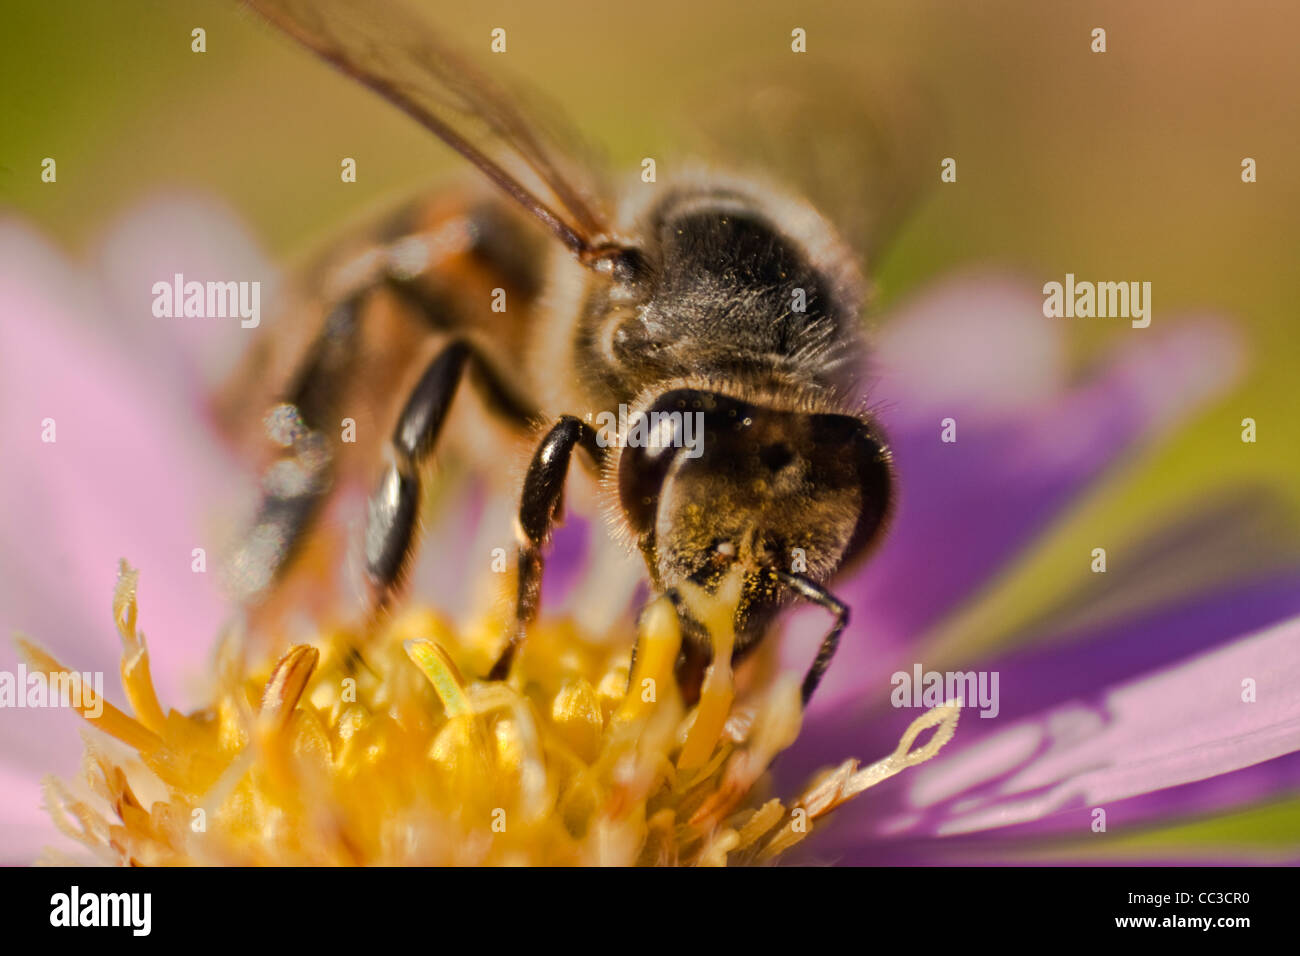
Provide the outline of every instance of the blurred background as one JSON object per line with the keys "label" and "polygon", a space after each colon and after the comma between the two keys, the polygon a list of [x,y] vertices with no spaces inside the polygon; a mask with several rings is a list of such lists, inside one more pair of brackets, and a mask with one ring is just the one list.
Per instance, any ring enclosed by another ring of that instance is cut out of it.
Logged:
{"label": "blurred background", "polygon": [[[925,89],[939,111],[934,186],[874,270],[880,311],[926,279],[958,267],[990,263],[1022,272],[1035,284],[1065,275],[1152,281],[1157,326],[1188,310],[1225,312],[1247,335],[1254,361],[1248,383],[1151,465],[1184,481],[1213,480],[1238,464],[1202,453],[1203,441],[1251,415],[1262,423],[1259,446],[1238,449],[1299,506],[1297,423],[1294,275],[1300,249],[1300,66],[1291,43],[1300,11],[1289,2],[1096,2],[1062,5],[1033,2],[831,2],[793,8],[785,2],[705,3],[657,0],[652,7],[575,3],[481,2],[428,7],[452,38],[485,57],[491,28],[508,26],[510,70],[565,107],[581,131],[607,151],[615,167],[633,169],[644,155],[670,155],[687,114],[724,96],[728,77],[788,64],[791,28],[804,27],[812,55],[849,71],[860,68],[907,77]],[[302,251],[360,212],[424,189],[459,162],[448,150],[361,87],[335,75],[226,2],[60,2],[8,2],[0,45],[0,117],[4,127],[0,197],[74,253],[133,204],[170,187],[213,193],[231,204],[275,260]],[[1127,329],[1120,321],[1068,321],[1072,360],[1081,365]],[[37,174],[43,156],[59,157],[59,187],[44,188]],[[355,185],[340,185],[338,156],[355,156],[363,173]],[[958,158],[959,183],[938,187],[938,162],[944,155]],[[1095,25],[1108,30],[1108,53],[1092,55],[1088,36]],[[207,29],[207,54],[191,54],[188,35],[195,25]],[[1258,160],[1258,183],[1242,184],[1239,163],[1247,155]]]}
{"label": "blurred background", "polygon": [[[672,167],[695,119],[735,97],[734,78],[791,71],[790,30],[807,30],[810,57],[852,75],[895,77],[926,97],[931,183],[872,269],[875,321],[888,323],[891,306],[939,275],[989,266],[1022,277],[1030,290],[1062,277],[1151,281],[1155,331],[1190,316],[1217,313],[1237,327],[1247,346],[1247,375],[1172,440],[1147,448],[1091,522],[1092,532],[1153,523],[1159,510],[1184,509],[1243,478],[1282,507],[1269,531],[1290,543],[1300,539],[1300,348],[1296,347],[1295,265],[1300,254],[1300,65],[1290,43],[1300,10],[1287,2],[1199,3],[824,3],[797,10],[782,2],[706,3],[657,0],[652,10],[597,3],[482,3],[416,5],[468,52],[485,62],[491,28],[508,26],[507,70],[564,108],[584,135],[607,153],[613,170],[635,170],[647,154]],[[280,38],[236,4],[209,0],[180,4],[135,0],[110,6],[93,2],[9,3],[0,48],[0,112],[5,130],[0,197],[74,257],[90,248],[107,226],[151,197],[176,191],[211,195],[231,207],[273,263],[291,260],[372,211],[391,207],[462,167],[458,158],[404,116]],[[1075,373],[1135,332],[1123,320],[1063,319]],[[939,161],[947,155],[958,159],[958,183],[938,184]],[[44,156],[59,157],[58,188],[39,182]],[[340,184],[339,158],[357,158],[359,182]],[[1249,415],[1259,423],[1258,444],[1240,442],[1240,421]],[[1258,163],[1258,182],[1241,182],[1241,161],[1248,155]],[[190,30],[207,30],[207,53],[190,52]],[[1108,51],[1091,53],[1091,29],[1107,29]],[[1087,572],[1041,564],[1046,580]]]}

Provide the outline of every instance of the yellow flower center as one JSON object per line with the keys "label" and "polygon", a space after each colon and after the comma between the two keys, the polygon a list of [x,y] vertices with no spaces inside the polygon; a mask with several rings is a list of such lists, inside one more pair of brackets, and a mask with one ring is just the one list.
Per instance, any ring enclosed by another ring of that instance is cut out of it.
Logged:
{"label": "yellow flower center", "polygon": [[[682,636],[672,604],[663,598],[646,609],[637,634],[615,635],[599,645],[584,641],[568,620],[545,621],[533,629],[508,682],[469,681],[462,675],[485,673],[504,629],[490,616],[459,632],[429,608],[410,609],[367,636],[339,628],[261,661],[235,637],[226,637],[219,650],[213,704],[191,715],[163,709],[153,688],[146,645],[136,626],[136,573],[123,564],[114,601],[114,617],[123,642],[121,676],[129,715],[80,685],[84,716],[101,734],[88,734],[85,762],[90,793],[78,794],[57,779],[48,782],[49,809],[62,830],[112,863],[151,865],[745,864],[769,862],[805,838],[826,814],[869,787],[935,755],[955,732],[960,703],[951,701],[914,720],[894,753],[865,768],[847,759],[790,801],[757,799],[772,759],[797,738],[801,717],[798,681],[774,670],[737,698],[731,670],[729,594],[688,596],[714,638],[715,654],[696,707],[685,708],[672,675]],[[81,679],[29,642],[19,641],[31,668],[75,682]],[[936,728],[925,745],[912,749],[920,733]],[[634,668],[629,668],[633,638],[639,643]]]}

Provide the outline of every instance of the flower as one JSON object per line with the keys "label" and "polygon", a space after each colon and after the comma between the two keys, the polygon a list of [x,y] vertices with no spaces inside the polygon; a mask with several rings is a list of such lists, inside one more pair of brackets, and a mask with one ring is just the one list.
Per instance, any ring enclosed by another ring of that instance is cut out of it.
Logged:
{"label": "flower", "polygon": [[[645,615],[632,673],[626,651],[584,646],[572,628],[556,622],[536,629],[509,683],[466,682],[447,648],[479,664],[490,661],[506,622],[489,620],[469,642],[428,610],[406,612],[355,655],[362,636],[335,631],[315,645],[296,645],[268,669],[245,663],[238,640],[228,640],[219,656],[217,693],[212,707],[190,715],[163,711],[150,680],[148,651],[136,625],[136,573],[123,565],[114,604],[123,646],[122,681],[133,715],[97,700],[81,698],[86,719],[113,741],[87,740],[85,775],[96,799],[79,798],[56,779],[48,784],[52,811],[61,830],[106,861],[125,865],[719,864],[772,861],[811,832],[819,818],[868,788],[935,755],[952,737],[961,705],[953,702],[918,718],[891,754],[865,769],[848,760],[786,807],[776,798],[748,808],[742,805],[770,762],[797,735],[800,713],[798,683],[786,674],[733,710],[729,667],[711,670],[699,707],[686,716],[671,675],[681,642],[675,608],[663,597]],[[47,675],[75,673],[30,644],[22,645],[30,668]],[[711,626],[725,631],[740,591],[736,577],[730,603],[711,614]],[[935,732],[919,747],[916,738],[932,726]],[[142,786],[160,792],[146,804]]]}
{"label": "flower", "polygon": [[[1230,574],[1218,556],[1251,512],[1225,496],[1193,516],[1174,508],[1206,505],[1192,494],[1123,529],[1103,528],[1112,557],[1140,555],[1151,573],[1103,574],[1083,588],[1067,569],[1118,495],[1120,470],[1241,373],[1243,356],[1221,323],[1178,321],[1133,333],[1134,343],[1077,385],[1066,374],[1061,326],[1019,282],[980,274],[936,284],[885,323],[874,395],[892,440],[903,494],[896,526],[879,554],[836,589],[855,611],[840,654],[807,714],[799,715],[791,685],[826,623],[815,611],[795,614],[778,664],[775,639],[739,674],[734,708],[723,684],[694,719],[678,710],[664,670],[675,631],[663,605],[649,605],[640,640],[663,650],[636,663],[659,674],[656,708],[638,711],[641,672],[628,677],[631,623],[597,646],[580,639],[569,619],[544,612],[509,685],[477,684],[458,675],[483,672],[501,628],[487,608],[459,623],[417,601],[379,634],[318,620],[311,640],[265,657],[228,629],[207,690],[190,695],[190,717],[157,702],[178,700],[182,652],[222,629],[220,598],[175,555],[188,553],[202,515],[216,513],[235,466],[205,430],[197,376],[171,375],[157,357],[193,354],[183,342],[133,334],[131,320],[113,319],[114,337],[87,334],[75,321],[114,300],[14,224],[0,233],[23,267],[0,274],[0,309],[28,339],[28,368],[5,368],[14,427],[28,429],[54,395],[49,370],[81,360],[89,390],[54,417],[111,435],[136,422],[133,443],[68,444],[66,468],[24,455],[4,494],[7,539],[28,542],[28,553],[2,577],[14,623],[52,649],[26,651],[34,668],[105,667],[94,604],[106,592],[105,553],[142,555],[148,620],[167,665],[155,668],[134,628],[134,573],[122,574],[115,612],[123,636],[130,718],[114,743],[95,733],[86,751],[94,795],[52,787],[55,812],[94,845],[135,861],[322,862],[370,860],[748,862],[793,849],[790,859],[906,862],[1129,858],[1261,858],[1233,820],[1254,813],[1255,832],[1267,832],[1294,804],[1297,738],[1290,679],[1300,601],[1295,550],[1280,530],[1235,553]],[[150,207],[116,232],[113,282],[135,295],[145,274],[199,273],[194,249],[248,253],[225,217],[191,203]],[[987,722],[968,710],[950,743],[955,710],[897,713],[889,705],[892,673],[912,665],[997,671],[1002,677],[1000,715]],[[68,735],[48,714],[6,713],[2,773],[14,782],[6,833],[28,832],[37,767],[69,776],[66,751],[23,744],[15,716],[47,740]],[[577,570],[596,525],[573,519],[554,543],[557,567]],[[947,743],[934,761],[844,807],[825,827],[818,818],[867,783],[878,783]],[[491,846],[462,837],[465,811],[481,836],[500,809],[505,827]],[[786,847],[792,821],[803,808],[814,837]],[[847,753],[891,755],[864,770],[842,760]],[[1108,836],[1094,838],[1096,802],[1109,812]],[[1268,706],[1242,710],[1245,678]],[[615,793],[630,822],[609,825]],[[261,844],[231,842],[239,831],[269,835]],[[940,441],[943,419],[954,420],[957,442]],[[53,494],[52,471],[79,482]],[[146,668],[163,675],[158,695],[147,689]],[[465,534],[479,521],[471,509],[456,517]],[[80,508],[85,516],[59,526],[62,508]],[[228,239],[204,242],[214,220]],[[1221,837],[1205,850],[1197,826]],[[763,803],[763,790],[796,797]],[[240,274],[270,274],[247,261]],[[121,315],[148,315],[135,301]],[[372,758],[385,772],[359,773]],[[1266,841],[1265,857],[1288,852]],[[918,748],[918,732],[940,727]]]}

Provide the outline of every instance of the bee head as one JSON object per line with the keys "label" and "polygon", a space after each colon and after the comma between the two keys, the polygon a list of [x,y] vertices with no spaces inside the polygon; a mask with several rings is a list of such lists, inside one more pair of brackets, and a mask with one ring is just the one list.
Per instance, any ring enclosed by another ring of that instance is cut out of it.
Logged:
{"label": "bee head", "polygon": [[753,611],[779,602],[776,572],[795,572],[822,583],[869,545],[882,531],[891,503],[892,478],[887,450],[869,423],[848,415],[781,410],[706,391],[679,388],[660,397],[643,413],[641,434],[631,430],[618,462],[618,487],[623,510],[638,538],[655,584],[664,591],[687,581],[712,591],[736,564],[747,572],[742,605]]}

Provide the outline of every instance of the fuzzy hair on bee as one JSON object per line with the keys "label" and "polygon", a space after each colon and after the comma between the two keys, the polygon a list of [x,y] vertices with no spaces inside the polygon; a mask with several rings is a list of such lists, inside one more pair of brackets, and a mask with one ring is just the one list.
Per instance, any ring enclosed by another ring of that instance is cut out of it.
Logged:
{"label": "fuzzy hair on bee", "polygon": [[[319,520],[345,459],[321,437],[346,396],[367,395],[392,435],[357,468],[379,468],[368,505],[363,546],[371,614],[381,614],[398,599],[415,554],[426,465],[436,453],[460,392],[470,391],[511,440],[536,442],[519,491],[514,620],[489,679],[504,679],[538,612],[548,543],[561,514],[573,460],[587,472],[608,520],[610,537],[641,557],[651,591],[673,598],[686,637],[676,673],[686,701],[694,700],[714,650],[690,595],[715,594],[739,574],[742,583],[734,612],[733,662],[751,652],[796,599],[816,603],[835,617],[803,682],[803,701],[812,697],[848,622],[849,608],[827,589],[837,574],[868,552],[885,530],[896,493],[887,442],[860,399],[865,360],[861,256],[814,205],[767,176],[707,165],[684,168],[650,190],[639,183],[611,190],[600,171],[565,147],[575,138],[533,121],[520,97],[457,53],[420,19],[388,1],[356,11],[343,0],[248,0],[247,5],[325,61],[374,90],[463,156],[495,189],[442,194],[404,211],[318,303],[315,330],[276,398],[281,424],[277,464],[305,471],[304,480],[265,484],[257,515],[234,562],[249,606],[273,599]],[[597,430],[602,419],[620,422],[612,436]]]}

